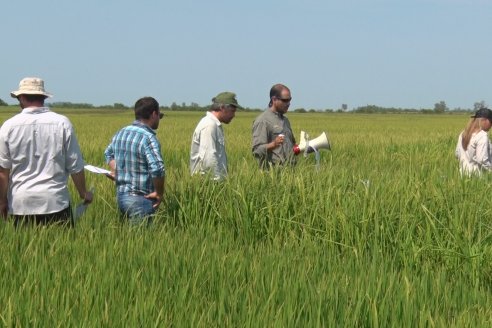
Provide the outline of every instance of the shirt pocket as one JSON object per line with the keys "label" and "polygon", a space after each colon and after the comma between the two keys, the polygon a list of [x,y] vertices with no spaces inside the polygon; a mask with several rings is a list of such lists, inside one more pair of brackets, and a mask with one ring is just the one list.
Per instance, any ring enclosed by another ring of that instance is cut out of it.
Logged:
{"label": "shirt pocket", "polygon": [[279,135],[281,134],[285,134],[284,131],[283,127],[282,126],[274,125],[272,127],[272,139],[273,139]]}

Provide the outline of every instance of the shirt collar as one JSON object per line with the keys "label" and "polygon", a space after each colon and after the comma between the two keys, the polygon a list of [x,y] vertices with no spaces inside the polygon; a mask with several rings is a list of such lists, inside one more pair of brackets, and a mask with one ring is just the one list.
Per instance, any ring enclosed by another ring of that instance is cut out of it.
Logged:
{"label": "shirt collar", "polygon": [[135,120],[132,124],[132,125],[137,126],[143,129],[145,129],[155,135],[156,135],[156,132],[147,125],[138,120]]}
{"label": "shirt collar", "polygon": [[221,126],[221,123],[216,116],[209,111],[207,111],[206,116],[214,121],[217,125],[217,126]]}
{"label": "shirt collar", "polygon": [[273,110],[271,109],[273,108],[268,108],[268,109],[272,114],[277,116],[282,119],[284,116],[282,113],[277,112]]}
{"label": "shirt collar", "polygon": [[27,107],[22,110],[22,113],[31,114],[36,114],[48,112],[50,111],[48,107]]}

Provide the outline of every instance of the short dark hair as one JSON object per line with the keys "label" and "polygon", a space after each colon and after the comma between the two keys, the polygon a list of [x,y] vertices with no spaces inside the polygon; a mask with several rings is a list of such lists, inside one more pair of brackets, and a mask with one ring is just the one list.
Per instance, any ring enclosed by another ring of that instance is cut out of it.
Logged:
{"label": "short dark hair", "polygon": [[159,110],[159,103],[152,97],[143,97],[136,101],[134,108],[135,116],[136,120],[143,119],[149,119],[152,113]]}
{"label": "short dark hair", "polygon": [[289,90],[290,93],[290,89],[284,85],[282,84],[274,84],[270,90],[270,101],[269,106],[273,105],[272,104],[272,99],[273,97],[280,98],[281,96],[282,91],[285,89]]}
{"label": "short dark hair", "polygon": [[210,110],[213,111],[220,111],[220,110],[224,105],[220,103],[215,103],[215,102],[210,106]]}
{"label": "short dark hair", "polygon": [[48,96],[36,94],[22,94],[23,98],[24,96],[26,100],[30,102],[39,101],[40,101],[44,102],[47,97]]}
{"label": "short dark hair", "polygon": [[221,110],[221,108],[230,109],[228,108],[233,108],[237,109],[237,107],[233,105],[230,104],[214,103],[210,106],[210,110],[216,112]]}

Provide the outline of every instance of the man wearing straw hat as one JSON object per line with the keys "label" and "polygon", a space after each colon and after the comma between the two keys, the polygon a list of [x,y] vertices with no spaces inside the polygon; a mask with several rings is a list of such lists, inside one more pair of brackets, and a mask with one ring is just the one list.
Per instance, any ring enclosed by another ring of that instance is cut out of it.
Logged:
{"label": "man wearing straw hat", "polygon": [[43,79],[30,77],[20,80],[19,89],[10,93],[12,97],[18,99],[22,112],[4,122],[0,129],[0,213],[4,218],[9,213],[13,215],[16,223],[31,222],[39,224],[54,223],[70,223],[71,217],[70,198],[67,183],[70,175],[81,198],[87,203],[92,203],[92,193],[86,190],[84,170],[84,163],[78,142],[71,123],[66,117],[53,112],[43,104],[45,99],[53,95],[45,91]]}

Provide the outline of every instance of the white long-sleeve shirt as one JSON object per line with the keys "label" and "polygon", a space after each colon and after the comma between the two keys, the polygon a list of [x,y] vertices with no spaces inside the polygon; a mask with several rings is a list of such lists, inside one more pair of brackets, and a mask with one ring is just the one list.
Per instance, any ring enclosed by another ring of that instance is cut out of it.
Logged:
{"label": "white long-sleeve shirt", "polygon": [[473,134],[468,145],[467,150],[464,150],[462,146],[462,132],[459,137],[455,152],[456,157],[459,159],[460,165],[460,173],[465,175],[480,174],[484,171],[488,171],[492,170],[492,166],[490,150],[490,144],[487,132],[482,130]]}
{"label": "white long-sleeve shirt", "polygon": [[205,117],[203,117],[196,127],[192,137],[190,157],[190,171],[192,175],[197,173],[204,174],[211,173],[213,180],[221,180],[225,178],[227,174],[227,159],[226,155],[224,134],[221,123],[211,112],[207,112]]}

